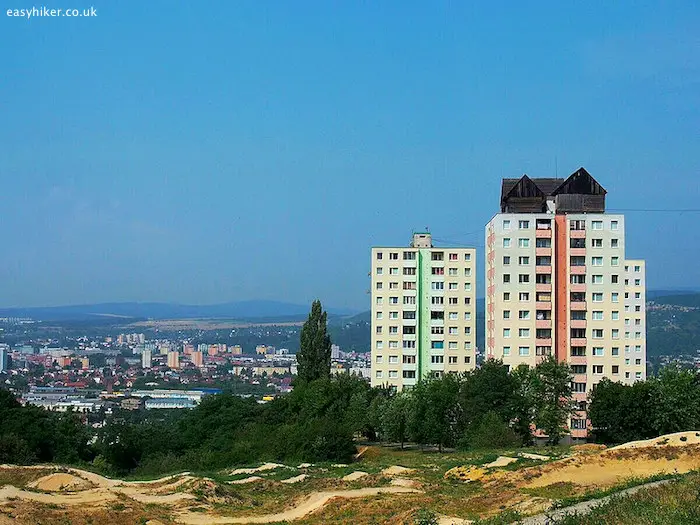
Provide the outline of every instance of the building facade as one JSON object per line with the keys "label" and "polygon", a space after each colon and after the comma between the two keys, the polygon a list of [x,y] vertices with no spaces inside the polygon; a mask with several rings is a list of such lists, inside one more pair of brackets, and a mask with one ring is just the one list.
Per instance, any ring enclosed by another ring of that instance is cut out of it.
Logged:
{"label": "building facade", "polygon": [[445,373],[466,371],[475,368],[476,356],[476,257],[475,248],[433,247],[430,233],[415,233],[409,247],[374,247],[371,251],[371,382],[373,386],[385,385],[398,390],[415,385],[420,378],[439,376]]}
{"label": "building facade", "polygon": [[486,357],[500,360],[512,367],[522,364],[533,366],[550,354],[572,366],[574,397],[582,410],[571,420],[572,437],[584,437],[586,433],[586,400],[591,388],[603,378],[629,383],[646,378],[645,270],[643,261],[626,259],[624,215],[605,213],[605,189],[582,168],[566,179],[503,179],[500,212],[486,225]]}

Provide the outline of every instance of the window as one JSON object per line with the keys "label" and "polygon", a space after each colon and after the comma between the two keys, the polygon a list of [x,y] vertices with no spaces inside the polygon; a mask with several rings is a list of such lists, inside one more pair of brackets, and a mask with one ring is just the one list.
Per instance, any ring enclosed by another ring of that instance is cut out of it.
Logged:
{"label": "window", "polygon": [[444,347],[444,341],[431,341],[431,349],[443,349]]}
{"label": "window", "polygon": [[634,267],[634,272],[639,273],[641,270],[641,266],[637,265],[635,266]]}
{"label": "window", "polygon": [[381,364],[383,361],[383,356],[379,355],[377,355],[375,361],[376,363]]}
{"label": "window", "polygon": [[612,365],[612,374],[614,375],[618,375],[619,373],[619,365]]}
{"label": "window", "polygon": [[510,299],[510,292],[504,292],[503,295],[503,300],[505,301],[509,301]]}
{"label": "window", "polygon": [[596,274],[597,275],[592,275],[592,284],[603,284],[603,277],[602,275]]}
{"label": "window", "polygon": [[612,320],[619,320],[619,311],[612,311],[611,316]]}
{"label": "window", "polygon": [[585,257],[583,256],[571,256],[570,259],[570,266],[585,266]]}
{"label": "window", "polygon": [[403,348],[406,349],[415,349],[416,347],[416,341],[412,341],[404,340],[403,343]]}
{"label": "window", "polygon": [[519,319],[526,320],[530,319],[530,311],[528,310],[520,310],[519,313]]}
{"label": "window", "polygon": [[380,320],[383,319],[383,312],[379,311],[376,314],[376,319]]}
{"label": "window", "polygon": [[377,297],[376,300],[376,304],[378,305],[382,305],[383,303],[383,298],[381,297]]}
{"label": "window", "polygon": [[457,276],[458,274],[457,268],[449,268],[448,271],[448,275],[453,276]]}
{"label": "window", "polygon": [[467,262],[471,261],[471,254],[469,253],[465,253],[464,258],[465,261]]}
{"label": "window", "polygon": [[458,298],[454,297],[450,297],[449,299],[448,297],[448,304],[451,305],[457,305],[458,303]]}
{"label": "window", "polygon": [[551,239],[549,238],[536,238],[536,247],[539,248],[551,248]]}
{"label": "window", "polygon": [[529,248],[529,246],[530,240],[526,238],[519,238],[518,243],[519,248]]}
{"label": "window", "polygon": [[520,220],[519,223],[519,229],[529,229],[529,221],[527,220]]}
{"label": "window", "polygon": [[521,256],[520,258],[519,256],[519,265],[528,265],[529,263],[529,257],[525,256]]}
{"label": "window", "polygon": [[444,312],[438,311],[431,311],[431,320],[444,320]]}
{"label": "window", "polygon": [[393,252],[389,254],[389,259],[392,260],[398,260],[398,252]]}
{"label": "window", "polygon": [[456,327],[449,327],[448,332],[451,335],[458,335],[458,328]]}
{"label": "window", "polygon": [[602,266],[603,264],[603,257],[592,257],[591,262],[592,266]]}
{"label": "window", "polygon": [[591,247],[594,248],[602,248],[603,246],[603,240],[600,238],[593,238],[595,239],[591,239]]}
{"label": "window", "polygon": [[576,419],[572,418],[571,421],[571,428],[573,429],[584,430],[587,428],[586,423],[586,419],[580,419],[576,418]]}
{"label": "window", "polygon": [[[398,282],[390,282],[389,284],[389,288],[392,289],[398,289]],[[412,283],[403,283],[406,284],[414,284]]]}
{"label": "window", "polygon": [[611,230],[618,230],[618,222],[617,220],[613,220],[612,222],[611,220]]}
{"label": "window", "polygon": [[376,270],[376,274],[378,275],[382,275],[383,273],[383,269],[382,267],[378,267]]}
{"label": "window", "polygon": [[416,333],[416,327],[414,326],[403,326],[402,333],[405,335],[415,335]]}
{"label": "window", "polygon": [[456,312],[449,312],[448,317],[449,320],[458,320],[458,313]]}
{"label": "window", "polygon": [[465,327],[464,332],[465,335],[471,335],[471,327]]}
{"label": "window", "polygon": [[592,296],[592,301],[595,302],[603,302],[603,293],[593,293]]}
{"label": "window", "polygon": [[406,305],[415,305],[416,303],[416,297],[414,296],[404,296],[403,299],[403,304]]}
{"label": "window", "polygon": [[381,326],[376,326],[375,332],[377,333],[375,334],[382,334],[383,327],[380,325]]}
{"label": "window", "polygon": [[389,356],[388,360],[389,364],[398,364],[398,356]]}
{"label": "window", "polygon": [[615,238],[613,239],[611,239],[611,248],[618,248],[619,246],[619,240]]}
{"label": "window", "polygon": [[585,221],[583,220],[571,220],[570,223],[570,230],[585,230]]}
{"label": "window", "polygon": [[[572,310],[570,316],[571,320],[581,320],[585,321],[586,319],[586,311],[584,311]],[[538,319],[540,319],[539,315],[539,311],[538,314]],[[544,317],[541,318],[544,319]]]}
{"label": "window", "polygon": [[509,238],[504,238],[503,241],[503,248],[510,248],[511,244],[511,239]]}
{"label": "window", "polygon": [[470,291],[472,290],[472,286],[470,282],[466,282],[468,283],[465,283],[464,288],[465,291]]}
{"label": "window", "polygon": [[611,266],[619,266],[619,257],[615,256],[613,257],[611,257]]}
{"label": "window", "polygon": [[510,256],[504,256],[503,259],[503,265],[510,265]]}
{"label": "window", "polygon": [[519,346],[519,356],[528,356],[530,355],[530,351],[529,347],[525,346],[521,346],[520,348]]}
{"label": "window", "polygon": [[375,374],[375,377],[378,378],[382,378],[383,376],[383,371],[379,370],[377,370]]}
{"label": "window", "polygon": [[527,292],[521,292],[519,295],[519,299],[522,303],[523,302],[529,301],[529,293]]}
{"label": "window", "polygon": [[444,252],[432,252],[431,255],[431,260],[434,261],[443,261],[444,259]]}
{"label": "window", "polygon": [[392,334],[397,334],[398,332],[398,327],[394,326],[390,326],[392,327],[389,327],[389,333]]}
{"label": "window", "polygon": [[592,355],[597,357],[601,357],[604,356],[604,348],[602,347],[593,347],[592,351]]}
{"label": "window", "polygon": [[449,360],[449,364],[457,364],[457,356],[451,356],[447,359]]}
{"label": "window", "polygon": [[510,283],[510,274],[504,274],[503,277],[503,283]]}
{"label": "window", "polygon": [[403,319],[408,319],[408,320],[412,319],[416,319],[416,312],[414,311],[404,311],[403,314]]}
{"label": "window", "polygon": [[611,331],[612,339],[619,339],[619,329],[612,329]]}
{"label": "window", "polygon": [[586,355],[586,347],[574,346],[576,347],[571,347],[571,356],[574,357],[585,357]]}
{"label": "window", "polygon": [[389,318],[392,319],[398,319],[398,312],[396,311],[389,313]]}
{"label": "window", "polygon": [[614,356],[619,356],[619,347],[612,347],[611,351],[611,355]]}
{"label": "window", "polygon": [[519,331],[519,337],[522,338],[529,338],[530,336],[530,329],[528,328],[520,328]]}
{"label": "window", "polygon": [[504,346],[502,350],[503,350],[503,356],[509,356],[511,352],[511,350],[510,346]]}
{"label": "window", "polygon": [[571,365],[571,370],[573,374],[586,374],[586,369],[587,369],[586,365]]}
{"label": "window", "polygon": [[640,299],[641,297],[641,293],[636,291],[634,295],[635,299]]}
{"label": "window", "polygon": [[503,319],[510,319],[510,310],[504,310],[503,313]]}
{"label": "window", "polygon": [[602,339],[604,336],[604,330],[602,329],[593,329],[592,332],[592,337],[595,339]]}
{"label": "window", "polygon": [[471,268],[465,268],[464,271],[464,276],[467,277],[471,277],[472,273]]}
{"label": "window", "polygon": [[376,257],[377,260],[382,260],[383,256],[383,253],[381,252],[377,252]]}
{"label": "window", "polygon": [[618,284],[619,282],[619,276],[616,274],[612,275],[611,276],[611,283],[614,284]]}
{"label": "window", "polygon": [[444,290],[444,282],[431,282],[431,289],[434,290]]}
{"label": "window", "polygon": [[398,267],[393,267],[389,269],[389,274],[392,275],[397,275],[399,274]]}
{"label": "window", "polygon": [[379,350],[383,349],[383,341],[376,341],[376,342],[375,346],[377,350]]}
{"label": "window", "polygon": [[592,314],[592,319],[595,320],[603,320],[603,311],[593,311]]}
{"label": "window", "polygon": [[398,376],[398,372],[394,370],[395,371],[389,371],[389,377],[390,379],[399,377]]}
{"label": "window", "polygon": [[530,282],[529,277],[530,277],[529,274],[519,274],[519,283],[524,284],[524,283],[528,283]]}
{"label": "window", "polygon": [[457,342],[456,342],[453,341],[448,343],[448,349],[453,350],[457,350]]}
{"label": "window", "polygon": [[392,304],[398,304],[398,297],[390,297],[389,299],[389,303]]}
{"label": "window", "polygon": [[594,230],[602,230],[603,228],[603,223],[604,222],[595,220],[591,222],[591,229]]}
{"label": "window", "polygon": [[414,370],[405,370],[401,372],[404,379],[415,379],[416,377],[416,371]]}
{"label": "window", "polygon": [[509,220],[503,220],[503,221],[502,225],[504,230],[510,230],[511,226],[511,221]]}
{"label": "window", "polygon": [[510,338],[510,329],[508,328],[504,328],[503,331],[503,338]]}
{"label": "window", "polygon": [[431,297],[431,304],[435,305],[439,305],[444,304],[444,297]]}
{"label": "window", "polygon": [[636,286],[640,286],[641,284],[641,280],[639,279],[634,279],[634,285]]}
{"label": "window", "polygon": [[404,251],[403,254],[403,259],[406,260],[415,260],[416,258],[416,252],[406,251]]}
{"label": "window", "polygon": [[403,289],[406,290],[416,290],[416,283],[414,282],[404,282],[403,285]]}
{"label": "window", "polygon": [[449,260],[452,261],[457,261],[458,259],[458,254],[456,253],[450,253],[449,256]]}
{"label": "window", "polygon": [[593,372],[593,374],[600,375],[604,374],[603,373],[603,365],[594,365],[592,366]]}
{"label": "window", "polygon": [[440,355],[438,356],[431,356],[431,363],[434,364],[442,364],[444,361],[444,356]]}
{"label": "window", "polygon": [[431,274],[434,275],[444,275],[444,267],[432,267],[431,270]]}
{"label": "window", "polygon": [[619,293],[615,292],[612,292],[611,296],[611,300],[614,304],[615,303],[619,302]]}
{"label": "window", "polygon": [[410,276],[416,275],[416,268],[410,268],[406,267],[408,268],[403,268],[403,275]]}

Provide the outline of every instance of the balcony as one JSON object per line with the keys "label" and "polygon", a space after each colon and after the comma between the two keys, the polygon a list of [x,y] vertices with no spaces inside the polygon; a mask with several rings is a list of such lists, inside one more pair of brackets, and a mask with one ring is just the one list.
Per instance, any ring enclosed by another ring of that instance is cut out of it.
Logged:
{"label": "balcony", "polygon": [[581,265],[579,266],[571,266],[570,269],[570,274],[575,275],[585,275],[586,273],[586,267],[585,265]]}
{"label": "balcony", "polygon": [[[586,356],[570,356],[568,359],[568,364],[571,365],[585,365],[587,364],[587,360]],[[584,382],[586,381],[581,381]]]}
{"label": "balcony", "polygon": [[572,256],[585,256],[586,254],[586,248],[570,248],[569,251],[569,255]]}
{"label": "balcony", "polygon": [[570,238],[581,239],[585,239],[586,237],[586,230],[570,230],[569,232],[569,236]]}
{"label": "balcony", "polygon": [[536,247],[535,251],[535,255],[538,256],[551,256],[552,254],[552,248],[550,247]]}
{"label": "balcony", "polygon": [[572,301],[570,304],[570,310],[579,311],[583,311],[587,310],[587,305],[586,301]]}
{"label": "balcony", "polygon": [[538,310],[550,310],[552,309],[552,305],[551,301],[537,301],[535,304],[535,308]]}
{"label": "balcony", "polygon": [[585,293],[586,291],[586,285],[584,284],[570,284],[569,287],[569,291],[572,292]]}
{"label": "balcony", "polygon": [[552,266],[550,265],[541,265],[535,267],[536,273],[537,274],[551,274],[552,272]]}
{"label": "balcony", "polygon": [[[540,319],[536,320],[536,329],[551,329],[552,327],[552,320],[550,319],[545,319],[539,320]],[[538,340],[538,345],[541,346],[546,346],[543,344],[544,345],[539,345],[539,338]]]}
{"label": "balcony", "polygon": [[569,342],[570,346],[576,346],[585,347],[587,344],[587,339],[585,338],[571,338]]}
{"label": "balcony", "polygon": [[587,325],[587,321],[585,320],[570,320],[570,328],[586,329]]}
{"label": "balcony", "polygon": [[542,229],[538,228],[537,230],[536,228],[536,238],[551,238],[552,234],[552,230],[550,229]]}
{"label": "balcony", "polygon": [[552,288],[552,284],[550,283],[545,284],[541,283],[536,283],[536,291],[539,292],[551,292]]}
{"label": "balcony", "polygon": [[539,346],[552,346],[552,341],[551,337],[549,338],[536,338],[536,345]]}

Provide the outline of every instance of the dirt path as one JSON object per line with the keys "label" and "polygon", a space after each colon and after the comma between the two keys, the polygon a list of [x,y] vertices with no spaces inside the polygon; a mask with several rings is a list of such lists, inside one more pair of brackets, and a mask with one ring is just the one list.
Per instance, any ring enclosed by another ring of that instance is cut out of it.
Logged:
{"label": "dirt path", "polygon": [[299,519],[324,507],[329,501],[335,498],[356,498],[367,497],[385,493],[415,493],[420,491],[411,488],[390,486],[386,487],[369,488],[312,493],[301,501],[298,505],[286,511],[275,514],[243,517],[232,517],[204,515],[200,513],[184,512],[179,514],[177,521],[184,524],[193,525],[231,524],[274,523]]}
{"label": "dirt path", "polygon": [[50,494],[26,491],[9,485],[0,488],[0,502],[15,498],[43,503],[59,505],[73,505],[103,503],[117,498],[117,494],[111,492],[103,489],[93,489],[74,494]]}
{"label": "dirt path", "polygon": [[570,514],[584,514],[590,512],[593,508],[608,502],[613,498],[621,496],[630,495],[644,489],[649,489],[669,483],[674,480],[661,480],[623,490],[614,494],[599,499],[586,501],[581,503],[545,514],[541,514],[524,519],[517,524],[522,525],[547,525]]}

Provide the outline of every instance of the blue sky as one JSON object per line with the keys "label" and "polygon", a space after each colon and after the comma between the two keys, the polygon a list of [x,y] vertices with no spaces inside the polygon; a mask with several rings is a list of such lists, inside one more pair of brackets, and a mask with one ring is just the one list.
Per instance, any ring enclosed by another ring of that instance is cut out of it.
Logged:
{"label": "blue sky", "polygon": [[[609,209],[690,209],[700,207],[700,4],[694,2],[284,2],[73,1],[73,8],[97,7],[97,18],[10,18],[4,9],[32,7],[8,0],[0,13],[0,203],[1,209],[0,306],[52,305],[110,301],[161,301],[209,303],[258,298],[306,303],[316,297],[333,307],[366,309],[370,246],[407,244],[412,230],[428,226],[436,237],[482,247],[484,224],[497,212],[501,177],[567,175],[582,165],[608,190]],[[700,213],[627,213],[627,257],[647,258],[649,288],[700,287]],[[46,0],[47,7],[67,6]]]}

